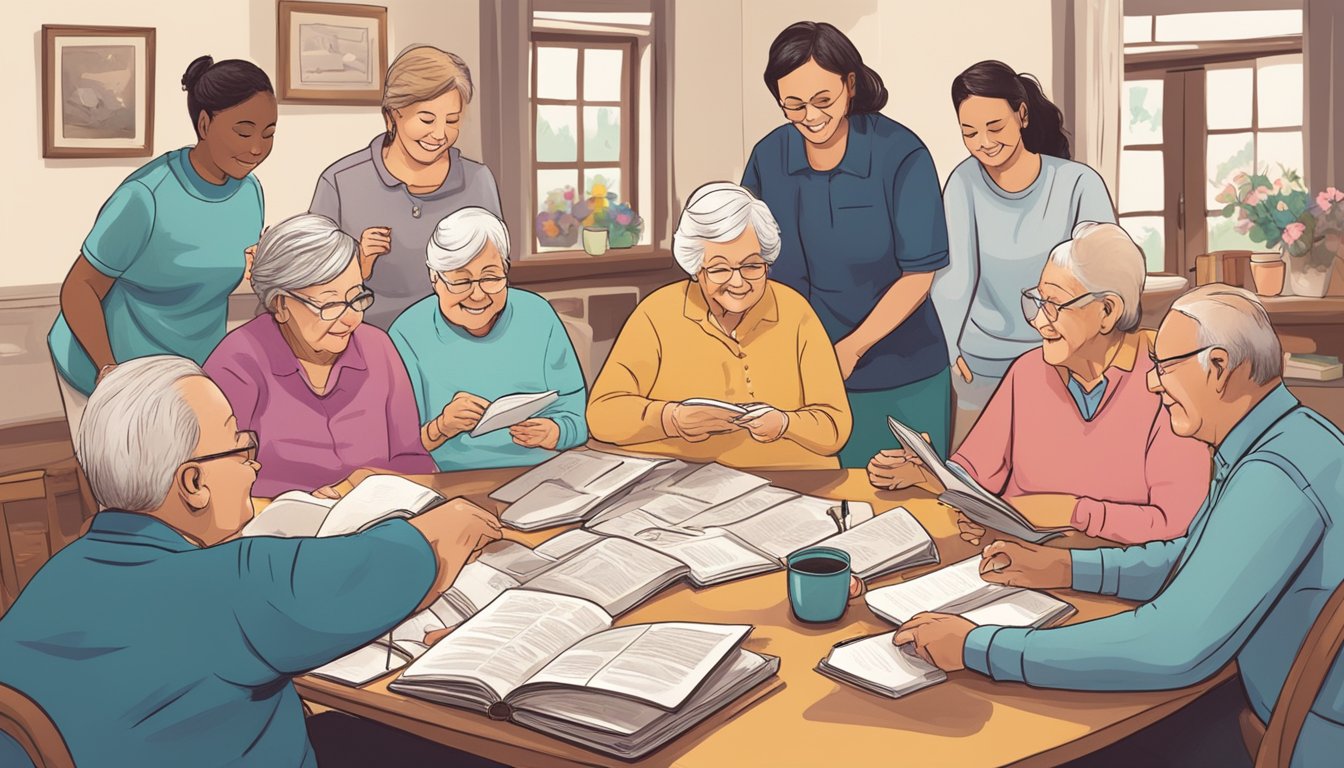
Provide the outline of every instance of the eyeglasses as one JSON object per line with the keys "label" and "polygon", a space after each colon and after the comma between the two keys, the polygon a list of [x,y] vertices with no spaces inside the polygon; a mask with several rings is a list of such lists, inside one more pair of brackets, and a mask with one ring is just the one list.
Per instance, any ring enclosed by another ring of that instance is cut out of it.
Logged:
{"label": "eyeglasses", "polygon": [[259,446],[258,433],[251,431],[243,431],[238,434],[248,440],[247,445],[225,451],[187,459],[184,463],[200,463],[242,454],[247,462],[256,463]]}
{"label": "eyeglasses", "polygon": [[1207,346],[1179,355],[1159,359],[1151,349],[1148,355],[1153,364],[1154,369],[1159,377],[1165,375],[1173,364],[1189,359],[1203,352],[1213,348],[1212,346]]}
{"label": "eyeglasses", "polygon": [[503,291],[507,284],[507,276],[490,276],[474,279],[449,280],[440,275],[441,280],[449,292],[453,294],[466,294],[472,292],[474,285],[479,284],[483,292],[490,295],[494,295]]}
{"label": "eyeglasses", "polygon": [[802,117],[798,113],[803,113],[809,104],[819,110],[824,110],[832,106],[840,99],[836,96],[818,95],[806,102],[796,98],[791,98],[780,101],[779,103],[784,112],[790,114],[791,117],[795,115]]}
{"label": "eyeglasses", "polygon": [[360,292],[354,297],[346,301],[334,302],[319,304],[303,296],[285,290],[286,295],[299,301],[315,312],[323,321],[332,322],[339,319],[348,309],[363,313],[368,310],[374,303],[375,295],[367,286],[360,286]]}
{"label": "eyeglasses", "polygon": [[1043,298],[1033,289],[1023,290],[1021,300],[1023,314],[1029,323],[1034,321],[1039,313],[1043,311],[1049,321],[1053,322],[1057,320],[1061,311],[1066,308],[1083,306],[1102,294],[1096,293],[1085,293],[1066,302],[1060,303]]}
{"label": "eyeglasses", "polygon": [[732,268],[718,266],[702,270],[710,281],[715,284],[724,284],[730,281],[733,273],[739,273],[746,281],[755,281],[764,278],[768,271],[768,265],[764,263],[751,263]]}

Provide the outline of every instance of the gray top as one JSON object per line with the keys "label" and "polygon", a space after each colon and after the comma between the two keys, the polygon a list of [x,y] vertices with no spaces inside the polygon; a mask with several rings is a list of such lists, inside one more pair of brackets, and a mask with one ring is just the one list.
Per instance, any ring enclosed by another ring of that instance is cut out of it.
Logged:
{"label": "gray top", "polygon": [[367,227],[391,227],[391,251],[378,257],[368,284],[376,294],[375,304],[365,316],[365,321],[386,330],[403,310],[431,293],[426,261],[426,249],[437,223],[460,208],[480,206],[502,217],[498,188],[490,170],[481,163],[462,157],[457,148],[449,148],[450,170],[442,186],[431,193],[415,195],[388,170],[381,155],[385,133],[377,135],[370,145],[333,163],[320,175],[309,211],[333,219],[342,230],[358,240]]}
{"label": "gray top", "polygon": [[1020,192],[1007,192],[995,183],[974,156],[966,159],[951,172],[943,192],[949,243],[949,265],[936,274],[932,295],[943,327],[950,363],[961,354],[974,375],[1000,379],[1014,359],[1041,343],[1040,336],[1023,317],[1019,292],[1035,285],[1052,248],[1070,238],[1076,223],[1087,221],[1115,223],[1116,218],[1109,193],[1099,174],[1085,164],[1042,154],[1040,172],[1032,184]]}

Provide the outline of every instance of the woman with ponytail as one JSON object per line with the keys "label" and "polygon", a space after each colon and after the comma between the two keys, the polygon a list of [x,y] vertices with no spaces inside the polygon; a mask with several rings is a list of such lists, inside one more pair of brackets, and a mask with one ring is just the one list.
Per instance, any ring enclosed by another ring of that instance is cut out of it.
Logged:
{"label": "woman with ponytail", "polygon": [[807,297],[835,348],[853,418],[853,432],[839,455],[842,467],[864,467],[875,452],[897,445],[885,422],[888,415],[928,435],[940,455],[946,456],[950,434],[951,382],[938,315],[928,297],[934,272],[948,264],[946,229],[936,170],[930,153],[913,131],[879,113],[888,100],[881,76],[865,65],[855,45],[833,25],[803,21],[786,28],[771,45],[763,80],[787,120],[754,147],[741,182],[767,204],[780,225],[781,247],[770,277]]}
{"label": "woman with ponytail", "polygon": [[76,433],[83,407],[97,380],[120,361],[151,355],[172,354],[203,363],[225,334],[228,296],[244,277],[247,250],[257,242],[264,222],[262,188],[252,173],[271,152],[278,110],[270,79],[258,66],[243,60],[216,61],[204,55],[190,64],[181,80],[197,143],[161,155],[129,175],[104,203],[60,291],[61,310],[48,339],[72,433]]}
{"label": "woman with ponytail", "polygon": [[964,142],[971,155],[951,172],[943,194],[949,242],[949,265],[937,274],[933,294],[943,325],[948,356],[957,371],[959,426],[963,432],[982,410],[1014,360],[1042,342],[1039,334],[1013,309],[1022,290],[1033,283],[1054,246],[1068,240],[1079,221],[1116,222],[1110,195],[1100,176],[1088,166],[1072,161],[1060,110],[1046,98],[1037,80],[998,61],[981,61],[955,77],[950,91]]}

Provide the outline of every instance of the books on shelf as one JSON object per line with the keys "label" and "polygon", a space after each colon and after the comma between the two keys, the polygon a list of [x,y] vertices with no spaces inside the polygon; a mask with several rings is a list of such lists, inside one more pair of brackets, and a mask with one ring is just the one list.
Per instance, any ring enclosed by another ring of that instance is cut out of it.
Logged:
{"label": "books on shelf", "polygon": [[1285,353],[1283,376],[1287,377],[1317,381],[1331,381],[1344,378],[1344,366],[1338,357],[1322,355],[1291,353]]}
{"label": "books on shelf", "polygon": [[241,536],[318,537],[342,535],[357,532],[387,520],[412,517],[445,503],[446,499],[434,490],[395,475],[370,475],[340,500],[322,499],[301,491],[289,491],[277,497],[259,514],[242,529]]}
{"label": "books on shelf", "polygon": [[496,490],[489,498],[509,505],[499,517],[506,526],[519,530],[531,531],[584,520],[666,460],[625,456],[589,450],[572,450],[563,453],[533,468]]}
{"label": "books on shelf", "polygon": [[949,506],[956,508],[977,524],[1031,542],[1040,543],[1063,534],[1070,527],[1044,528],[1035,526],[1024,515],[1002,499],[984,488],[962,468],[954,462],[942,460],[925,440],[913,430],[889,416],[887,425],[905,449],[913,451],[925,466],[932,471],[945,488],[939,499]]}
{"label": "books on shelf", "polygon": [[613,618],[598,605],[579,598],[522,589],[509,590],[409,665],[388,687],[395,692],[478,712],[625,759],[639,758],[667,742],[776,674],[780,660],[741,649],[751,626],[672,622],[612,628]]}

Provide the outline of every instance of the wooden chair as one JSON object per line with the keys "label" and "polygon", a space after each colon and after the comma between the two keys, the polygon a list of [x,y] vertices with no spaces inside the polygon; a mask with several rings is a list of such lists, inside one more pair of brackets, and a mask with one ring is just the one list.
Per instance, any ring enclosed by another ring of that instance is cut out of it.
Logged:
{"label": "wooden chair", "polygon": [[1242,712],[1240,722],[1242,734],[1248,750],[1255,760],[1255,768],[1288,768],[1305,720],[1319,693],[1331,668],[1337,661],[1344,646],[1344,583],[1336,588],[1308,633],[1290,669],[1268,725],[1264,726],[1249,708]]}
{"label": "wooden chair", "polygon": [[27,753],[29,758],[37,768],[74,768],[75,764],[63,737],[48,715],[38,704],[21,692],[0,683],[0,731],[14,739]]}
{"label": "wooden chair", "polygon": [[58,547],[53,545],[60,540],[59,520],[54,496],[46,480],[46,473],[42,469],[0,477],[0,613],[8,609],[27,583],[20,574],[13,542],[13,529],[10,516],[13,505],[24,502],[44,501],[46,509],[46,553],[41,557],[44,563]]}

